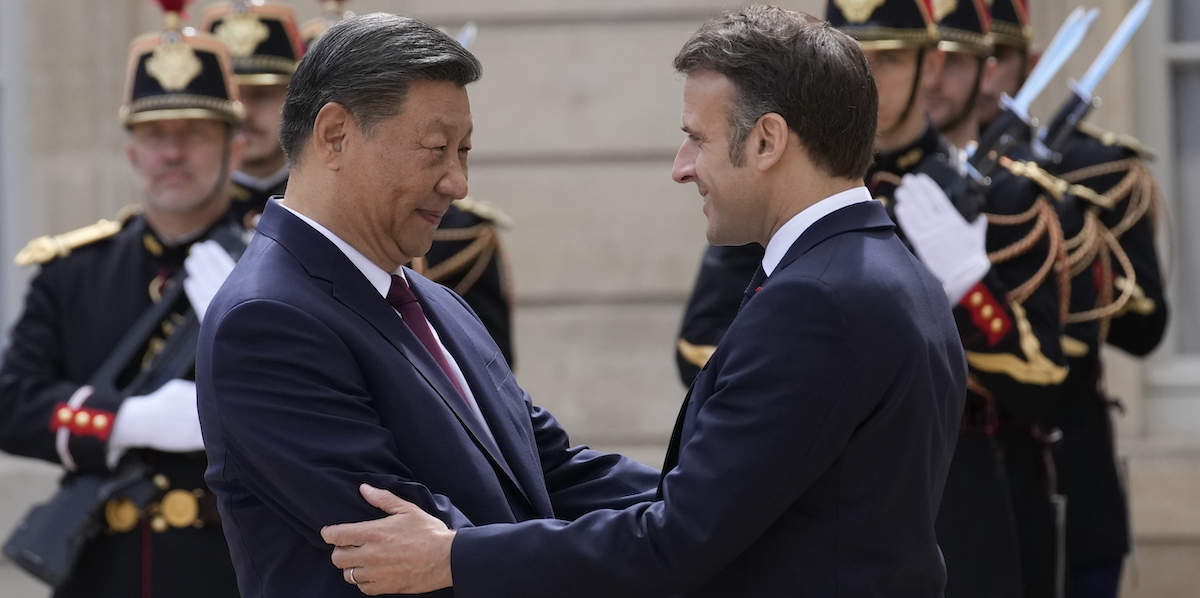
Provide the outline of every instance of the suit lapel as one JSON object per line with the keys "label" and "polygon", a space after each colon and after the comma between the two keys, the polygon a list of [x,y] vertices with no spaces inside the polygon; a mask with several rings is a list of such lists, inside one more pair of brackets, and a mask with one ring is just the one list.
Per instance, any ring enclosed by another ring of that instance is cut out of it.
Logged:
{"label": "suit lapel", "polygon": [[[482,354],[475,343],[463,342],[470,335],[454,317],[445,317],[451,311],[441,293],[432,292],[431,283],[410,270],[406,270],[405,274],[425,311],[427,318],[439,333],[439,338],[457,362],[476,398],[476,402],[487,422],[495,442],[490,440],[475,415],[469,412],[467,404],[462,400],[456,401],[463,406],[460,417],[495,463],[510,479],[526,499],[531,500],[504,455],[509,455],[526,468],[534,467],[529,460],[537,458],[528,450],[534,440],[521,432],[525,430],[518,422],[529,422],[529,413],[519,413],[517,408],[524,403],[505,400],[490,400],[494,396],[492,379],[483,369],[492,356]],[[540,464],[536,468],[540,476]]]}
{"label": "suit lapel", "polygon": [[[295,256],[311,276],[331,283],[334,298],[356,313],[381,334],[418,372],[453,412],[475,441],[506,475],[520,488],[506,462],[501,458],[499,450],[486,434],[466,403],[441,368],[401,318],[347,257],[322,234],[273,201],[268,201],[258,231],[279,243]],[[465,360],[458,360],[466,375]],[[469,384],[480,384],[468,377]],[[442,335],[443,343],[449,335]],[[414,279],[410,271],[405,274]]]}
{"label": "suit lapel", "polygon": [[[851,205],[832,212],[814,223],[794,242],[776,268],[773,275],[797,260],[802,255],[823,241],[841,233],[853,230],[892,228],[896,227],[879,201],[871,201]],[[703,378],[712,374],[709,368],[718,354],[714,354],[697,375],[689,389],[677,418],[668,447],[661,472],[657,498],[662,499],[663,487],[662,482],[671,470],[677,466],[682,446],[688,440],[682,437],[696,385]],[[742,306],[746,306],[754,292],[749,287]],[[769,276],[761,284],[769,284]],[[702,400],[707,397],[698,397]]]}

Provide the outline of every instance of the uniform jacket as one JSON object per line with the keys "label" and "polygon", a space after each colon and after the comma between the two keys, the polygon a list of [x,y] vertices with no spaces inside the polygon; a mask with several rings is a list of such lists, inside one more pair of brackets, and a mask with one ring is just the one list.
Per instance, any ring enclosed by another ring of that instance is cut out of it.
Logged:
{"label": "uniform jacket", "polygon": [[572,519],[599,507],[623,507],[645,498],[653,489],[658,472],[623,458],[568,446],[567,434],[548,413],[532,405],[482,324],[456,294],[410,271],[404,272],[434,329],[462,369],[495,441],[489,439],[449,380],[398,315],[346,256],[324,236],[278,204],[269,203],[250,247],[213,302],[201,332],[197,374],[201,420],[210,457],[207,479],[218,499],[243,598],[361,595],[329,562],[332,548],[322,541],[318,531],[325,525],[379,518],[382,513],[362,500],[357,488],[363,481],[391,491],[456,527],[548,517]]}
{"label": "uniform jacket", "polygon": [[[58,463],[60,459],[55,447],[54,417],[78,388],[92,382],[92,377],[132,325],[153,302],[150,292],[181,267],[188,246],[165,247],[141,216],[134,216],[113,236],[73,250],[69,255],[46,263],[31,284],[22,315],[15,325],[0,374],[0,446],[5,452]],[[56,596],[117,597],[143,596],[143,584],[148,582],[150,596],[187,597],[236,596],[234,573],[220,527],[169,529],[165,532],[150,532],[147,520],[125,534],[103,531],[85,547],[74,574]],[[90,416],[90,426],[71,426],[67,450],[82,473],[105,473],[108,436],[122,397],[100,388],[81,407]],[[206,488],[202,477],[207,462],[203,453],[166,453],[145,449],[137,451],[154,473],[165,475],[170,487],[189,491]],[[119,389],[139,371],[140,354],[116,382]],[[110,425],[97,428],[99,416]]]}
{"label": "uniform jacket", "polygon": [[[1100,390],[1101,372],[1100,346],[1103,341],[1141,357],[1157,347],[1165,331],[1168,312],[1155,241],[1155,199],[1147,197],[1143,182],[1153,186],[1139,156],[1131,147],[1107,143],[1076,129],[1061,149],[1062,162],[1047,165],[1048,170],[1116,200],[1111,207],[1098,206],[1083,198],[1069,195],[1057,205],[1066,238],[1073,239],[1082,234],[1089,212],[1097,216],[1100,223],[1116,237],[1134,272],[1131,278],[1112,254],[1108,258],[1112,271],[1106,275],[1099,255],[1084,257],[1072,280],[1071,313],[1082,313],[1102,306],[1099,295],[1106,285],[1112,298],[1120,297],[1126,283],[1134,286],[1132,299],[1103,325],[1107,333],[1102,340],[1100,319],[1067,325],[1065,342],[1076,347],[1069,358],[1070,370],[1053,422],[1063,431],[1063,440],[1055,455],[1061,491],[1068,496],[1066,554],[1071,565],[1082,566],[1117,563],[1129,549],[1129,520],[1125,494],[1117,469],[1109,400]],[[1071,174],[1102,165],[1101,174],[1084,178]]]}
{"label": "uniform jacket", "polygon": [[883,207],[876,203],[860,203],[832,212],[804,232],[738,315],[685,401],[666,460],[659,500],[620,511],[597,511],[571,522],[538,521],[460,529],[452,547],[452,567],[458,596],[752,596],[765,598],[790,596],[940,596],[946,578],[932,529],[961,414],[967,367],[943,289],[897,238]]}

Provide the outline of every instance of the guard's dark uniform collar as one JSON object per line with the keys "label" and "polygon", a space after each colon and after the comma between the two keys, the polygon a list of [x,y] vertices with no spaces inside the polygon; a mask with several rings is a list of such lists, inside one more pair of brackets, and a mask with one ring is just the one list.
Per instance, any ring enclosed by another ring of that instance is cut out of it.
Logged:
{"label": "guard's dark uniform collar", "polygon": [[903,147],[889,152],[876,154],[874,163],[867,173],[866,179],[869,185],[877,172],[886,172],[900,175],[911,172],[928,156],[936,154],[953,155],[953,149],[936,130],[928,120],[921,134]]}

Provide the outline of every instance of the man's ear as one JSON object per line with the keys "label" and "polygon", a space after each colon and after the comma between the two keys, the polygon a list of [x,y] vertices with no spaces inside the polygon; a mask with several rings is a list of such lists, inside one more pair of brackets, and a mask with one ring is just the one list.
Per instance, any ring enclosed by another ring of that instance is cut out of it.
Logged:
{"label": "man's ear", "polygon": [[314,160],[330,170],[340,170],[343,164],[347,138],[351,130],[356,128],[354,121],[346,109],[339,104],[331,102],[324,105],[319,112],[314,122],[310,145]]}
{"label": "man's ear", "polygon": [[759,171],[766,171],[770,169],[781,160],[789,140],[789,130],[786,120],[780,115],[776,113],[768,113],[759,118],[747,141],[746,150]]}
{"label": "man's ear", "polygon": [[244,152],[246,140],[242,134],[238,133],[231,136],[230,141],[230,157],[228,167],[228,171],[231,173],[241,169],[244,156]]}
{"label": "man's ear", "polygon": [[1029,75],[1037,64],[1041,58],[1043,53],[1042,50],[1029,50],[1026,55],[1026,69],[1025,76]]}
{"label": "man's ear", "polygon": [[988,57],[984,62],[982,69],[979,86],[979,91],[994,89],[995,79],[998,68],[997,60],[993,57]]}
{"label": "man's ear", "polygon": [[921,87],[927,89],[939,83],[941,78],[946,56],[944,51],[936,48],[929,48],[924,52],[921,74]]}

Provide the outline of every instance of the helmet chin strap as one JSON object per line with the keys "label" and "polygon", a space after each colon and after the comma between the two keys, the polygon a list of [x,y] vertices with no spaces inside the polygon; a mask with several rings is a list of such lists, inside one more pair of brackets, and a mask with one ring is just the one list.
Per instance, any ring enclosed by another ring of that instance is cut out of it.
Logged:
{"label": "helmet chin strap", "polygon": [[950,131],[955,129],[961,125],[967,120],[974,110],[978,98],[981,81],[984,68],[987,58],[981,57],[978,59],[976,72],[970,95],[959,111],[944,125],[938,128],[942,131]]}
{"label": "helmet chin strap", "polygon": [[885,130],[879,133],[880,137],[890,135],[900,129],[904,124],[911,113],[917,92],[920,84],[926,48],[920,47],[918,51],[913,82],[904,109],[894,124]]}
{"label": "helmet chin strap", "polygon": [[232,148],[232,141],[235,134],[234,129],[230,126],[227,133],[223,149],[219,175],[213,186],[203,199],[203,205],[216,199],[220,194],[224,192],[227,185],[230,174],[230,163]]}

